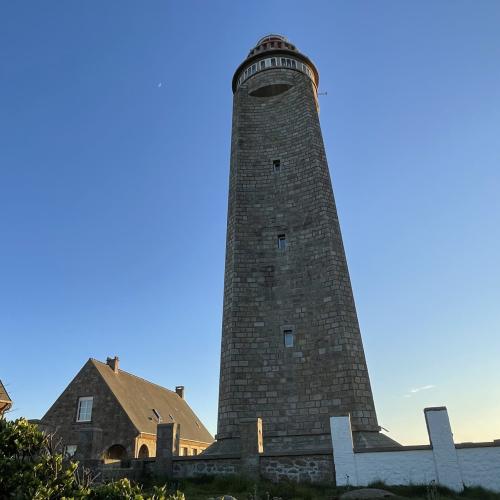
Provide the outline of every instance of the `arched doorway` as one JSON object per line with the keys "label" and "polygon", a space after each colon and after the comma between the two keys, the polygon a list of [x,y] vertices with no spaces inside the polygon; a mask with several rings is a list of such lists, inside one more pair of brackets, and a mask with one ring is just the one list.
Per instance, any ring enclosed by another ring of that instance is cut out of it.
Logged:
{"label": "arched doorway", "polygon": [[127,454],[126,449],[122,445],[116,444],[114,445],[113,445],[107,450],[106,454],[106,458],[112,460],[123,460],[127,458]]}
{"label": "arched doorway", "polygon": [[138,458],[143,459],[145,458],[149,458],[149,450],[146,444],[142,444],[139,450],[138,454]]}

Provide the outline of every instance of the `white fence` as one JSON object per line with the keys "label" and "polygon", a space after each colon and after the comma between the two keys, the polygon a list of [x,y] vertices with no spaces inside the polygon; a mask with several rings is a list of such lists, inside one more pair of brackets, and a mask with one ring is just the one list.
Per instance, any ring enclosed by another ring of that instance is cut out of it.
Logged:
{"label": "white fence", "polygon": [[349,416],[331,417],[331,427],[335,469],[337,485],[365,486],[376,481],[382,481],[389,485],[428,484],[432,481],[456,491],[462,491],[464,486],[480,486],[487,489],[500,492],[500,441],[488,443],[454,444],[453,437],[446,407],[424,409],[429,437],[431,445],[397,447],[386,449],[368,449],[354,450]]}

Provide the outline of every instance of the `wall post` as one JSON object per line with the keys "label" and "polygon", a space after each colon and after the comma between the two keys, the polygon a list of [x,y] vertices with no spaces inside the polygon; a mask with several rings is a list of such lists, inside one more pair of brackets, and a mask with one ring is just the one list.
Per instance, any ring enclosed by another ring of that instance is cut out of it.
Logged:
{"label": "wall post", "polygon": [[260,474],[260,456],[263,452],[263,443],[262,422],[261,418],[240,419],[241,464],[241,470],[243,475],[254,479],[258,479]]}
{"label": "wall post", "polygon": [[344,416],[334,416],[330,417],[330,422],[332,443],[334,459],[335,477],[337,486],[354,486],[358,485],[356,466],[353,445],[350,415]]}
{"label": "wall post", "polygon": [[155,466],[157,474],[161,476],[166,476],[170,478],[173,476],[173,457],[179,455],[180,428],[180,424],[176,423],[161,423],[157,425],[156,446],[156,459]]}
{"label": "wall post", "polygon": [[437,477],[439,484],[457,492],[463,491],[464,487],[452,433],[449,419],[446,407],[434,407],[424,409],[425,417],[431,446],[432,446]]}

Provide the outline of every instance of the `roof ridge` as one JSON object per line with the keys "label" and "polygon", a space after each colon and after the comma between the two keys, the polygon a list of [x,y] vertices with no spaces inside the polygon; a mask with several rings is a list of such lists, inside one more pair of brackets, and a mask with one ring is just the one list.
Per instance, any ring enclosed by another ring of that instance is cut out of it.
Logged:
{"label": "roof ridge", "polygon": [[[143,381],[151,385],[153,385],[161,389],[177,395],[180,399],[180,397],[176,392],[148,380],[142,377],[140,377],[132,373],[126,371],[119,368],[118,371]],[[94,358],[90,358],[91,361],[97,362],[111,369],[108,364],[101,361]]]}

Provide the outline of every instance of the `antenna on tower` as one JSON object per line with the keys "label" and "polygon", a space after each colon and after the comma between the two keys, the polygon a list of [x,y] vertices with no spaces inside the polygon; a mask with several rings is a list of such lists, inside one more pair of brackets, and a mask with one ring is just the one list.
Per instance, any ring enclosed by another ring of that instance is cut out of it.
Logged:
{"label": "antenna on tower", "polygon": [[326,95],[324,96],[328,95],[328,92],[321,92],[323,93],[318,93],[318,95]]}

